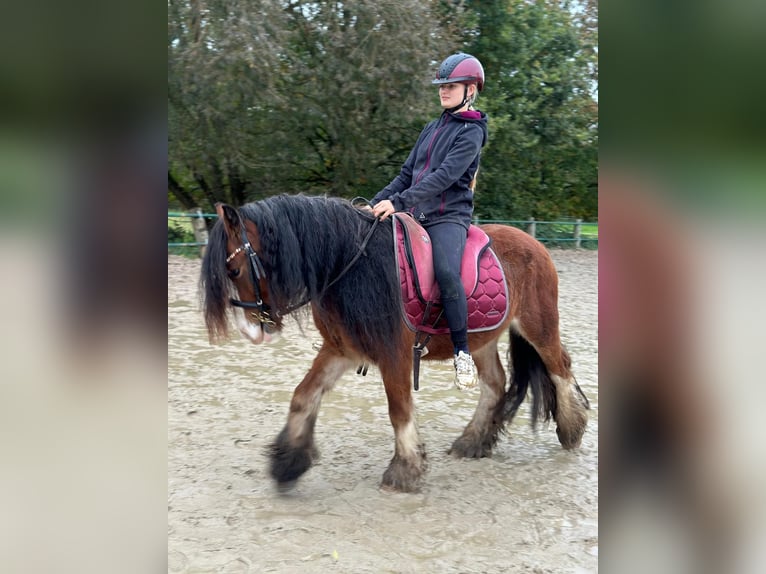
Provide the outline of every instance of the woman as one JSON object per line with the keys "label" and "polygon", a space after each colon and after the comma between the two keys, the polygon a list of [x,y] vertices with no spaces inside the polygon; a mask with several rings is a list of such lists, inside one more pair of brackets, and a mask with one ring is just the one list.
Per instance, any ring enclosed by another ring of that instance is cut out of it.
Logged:
{"label": "woman", "polygon": [[444,110],[439,118],[425,127],[396,178],[372,199],[373,213],[383,220],[396,211],[409,211],[429,233],[432,245],[434,269],[454,348],[455,384],[461,390],[475,386],[477,381],[475,367],[467,342],[467,300],[460,276],[461,261],[473,212],[473,193],[471,184],[478,169],[481,149],[487,141],[487,115],[473,108],[473,104],[484,83],[484,72],[481,63],[470,54],[458,53],[450,56],[442,62],[432,83],[438,86],[441,105]]}

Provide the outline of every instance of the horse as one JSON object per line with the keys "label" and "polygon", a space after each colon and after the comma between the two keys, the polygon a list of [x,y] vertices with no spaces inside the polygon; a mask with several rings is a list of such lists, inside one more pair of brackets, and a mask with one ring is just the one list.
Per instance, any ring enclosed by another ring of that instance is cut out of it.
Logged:
{"label": "horse", "polygon": [[[419,492],[427,466],[426,452],[416,422],[411,381],[415,335],[402,320],[401,295],[394,250],[391,218],[381,220],[349,200],[334,197],[284,194],[235,207],[220,203],[215,206],[218,217],[210,232],[200,276],[204,318],[211,344],[229,337],[232,314],[241,334],[255,344],[267,343],[281,333],[288,314],[309,311],[323,340],[310,368],[294,390],[285,426],[268,448],[271,475],[280,490],[290,490],[318,456],[313,434],[321,400],[347,370],[366,364],[376,364],[382,378],[395,437],[394,454],[382,477],[381,490],[401,492]],[[532,401],[531,420],[555,421],[558,440],[564,449],[578,448],[586,428],[589,403],[573,376],[570,357],[560,341],[557,273],[546,247],[526,233],[511,226],[493,224],[480,226],[492,240],[492,247],[503,268],[509,295],[509,313],[495,329],[469,333],[469,344],[479,377],[479,399],[474,415],[447,453],[460,458],[487,458],[530,392]],[[448,334],[432,336],[424,360],[442,361],[453,357],[453,347]],[[508,369],[511,377],[507,377],[498,350],[498,341],[505,332],[509,333]]]}

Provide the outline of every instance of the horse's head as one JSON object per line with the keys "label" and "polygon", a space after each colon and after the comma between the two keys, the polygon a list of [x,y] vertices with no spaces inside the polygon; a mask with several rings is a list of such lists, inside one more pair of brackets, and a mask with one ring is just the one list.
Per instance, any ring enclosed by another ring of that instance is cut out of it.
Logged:
{"label": "horse's head", "polygon": [[226,204],[218,203],[215,208],[219,218],[211,232],[207,250],[203,262],[202,275],[205,297],[204,306],[205,320],[211,340],[227,337],[227,310],[232,309],[239,330],[245,338],[256,344],[270,341],[282,328],[282,317],[271,308],[266,272],[259,253],[261,248],[258,232],[254,223],[243,218],[236,209]]}

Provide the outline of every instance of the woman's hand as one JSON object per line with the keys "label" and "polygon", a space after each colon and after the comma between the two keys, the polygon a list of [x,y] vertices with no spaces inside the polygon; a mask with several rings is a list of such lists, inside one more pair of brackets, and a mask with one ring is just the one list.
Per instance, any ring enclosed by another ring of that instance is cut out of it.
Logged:
{"label": "woman's hand", "polygon": [[373,214],[381,220],[385,220],[388,216],[392,214],[396,211],[391,201],[389,200],[383,200],[376,204],[372,209]]}

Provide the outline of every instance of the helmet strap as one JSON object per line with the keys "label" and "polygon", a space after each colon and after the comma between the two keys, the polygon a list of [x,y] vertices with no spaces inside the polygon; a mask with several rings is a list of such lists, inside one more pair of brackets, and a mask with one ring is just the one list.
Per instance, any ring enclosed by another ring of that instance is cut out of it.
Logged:
{"label": "helmet strap", "polygon": [[446,110],[450,113],[454,113],[465,105],[469,101],[468,94],[468,85],[463,83],[464,87],[464,95],[461,103],[451,108],[450,108]]}

